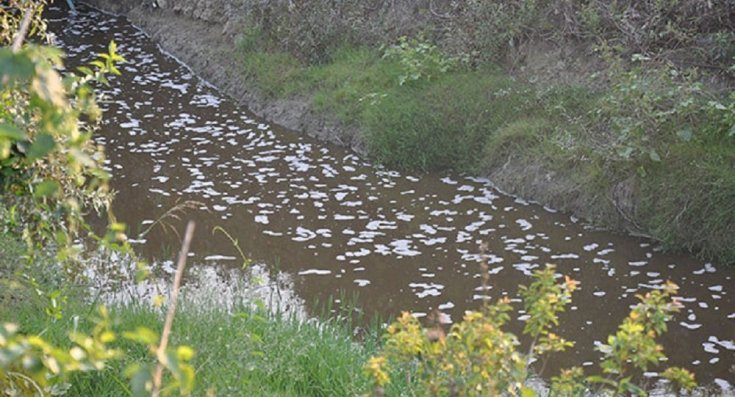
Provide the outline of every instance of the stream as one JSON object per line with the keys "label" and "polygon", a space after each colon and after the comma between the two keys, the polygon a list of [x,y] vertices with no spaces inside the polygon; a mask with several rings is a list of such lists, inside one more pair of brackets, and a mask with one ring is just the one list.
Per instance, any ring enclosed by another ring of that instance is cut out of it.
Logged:
{"label": "stream", "polygon": [[[723,391],[732,393],[735,376],[735,305],[733,298],[735,269],[701,261],[687,255],[666,253],[655,242],[596,229],[562,212],[501,193],[486,179],[453,173],[409,174],[377,166],[342,148],[316,141],[260,119],[222,94],[164,51],[125,19],[82,7],[78,16],[67,16],[53,10],[51,25],[61,46],[68,52],[67,67],[88,63],[114,39],[127,61],[119,66],[123,75],[110,78],[110,87],[100,87],[105,120],[96,141],[105,145],[116,196],[114,213],[128,224],[132,237],[154,225],[146,236],[137,240],[136,251],[155,261],[171,260],[178,250],[179,238],[156,222],[167,210],[181,204],[180,219],[163,219],[181,231],[187,218],[198,222],[190,262],[226,278],[235,276],[243,261],[237,248],[269,272],[287,277],[292,294],[307,303],[354,296],[358,307],[366,315],[395,316],[407,310],[422,318],[438,309],[456,322],[466,310],[477,309],[486,298],[508,297],[518,303],[517,286],[530,283],[530,273],[548,263],[556,264],[558,272],[582,282],[557,332],[577,344],[568,354],[552,356],[549,374],[573,365],[596,366],[600,355],[595,349],[626,316],[637,295],[656,288],[669,279],[680,286],[679,297],[684,306],[661,339],[670,364],[692,369],[701,384],[715,384]],[[480,243],[487,243],[490,285],[482,288]],[[227,294],[228,288],[210,285],[208,294]],[[237,246],[215,227],[221,228],[238,241]],[[510,327],[519,331],[522,316]],[[655,369],[645,375],[655,377]]]}

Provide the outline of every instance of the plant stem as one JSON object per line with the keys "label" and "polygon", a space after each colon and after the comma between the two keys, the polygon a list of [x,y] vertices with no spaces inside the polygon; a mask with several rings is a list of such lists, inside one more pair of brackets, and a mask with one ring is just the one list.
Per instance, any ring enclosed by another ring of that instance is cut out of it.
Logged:
{"label": "plant stem", "polygon": [[157,350],[157,361],[158,361],[154,375],[152,397],[159,397],[163,372],[164,367],[163,364],[166,359],[165,354],[170,334],[175,313],[179,289],[183,273],[195,226],[195,221],[189,221],[186,230],[181,250],[179,254],[173,288],[172,288],[170,301],[159,346]]}
{"label": "plant stem", "polygon": [[26,36],[28,31],[33,13],[33,8],[29,7],[24,11],[24,15],[21,24],[17,33],[13,41],[11,49],[15,53],[19,51]]}

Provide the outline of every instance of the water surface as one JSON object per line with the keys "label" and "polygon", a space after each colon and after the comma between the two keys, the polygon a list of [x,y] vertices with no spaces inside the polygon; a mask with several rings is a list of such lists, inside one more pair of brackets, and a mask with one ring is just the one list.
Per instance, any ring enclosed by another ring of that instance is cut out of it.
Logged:
{"label": "water surface", "polygon": [[[307,302],[357,292],[359,307],[369,315],[393,316],[406,309],[421,317],[437,309],[457,321],[467,309],[478,309],[483,299],[507,296],[517,301],[517,285],[530,283],[530,273],[550,262],[582,284],[569,311],[563,315],[562,335],[578,342],[571,353],[552,357],[554,370],[581,363],[589,367],[599,354],[594,350],[627,314],[637,295],[659,287],[668,279],[678,284],[684,307],[662,340],[671,364],[693,369],[700,380],[731,388],[735,358],[735,306],[732,295],[734,271],[685,256],[664,253],[651,241],[596,230],[563,213],[499,193],[488,180],[450,173],[413,175],[378,167],[343,149],[300,136],[256,117],[195,76],[188,68],[160,50],[149,38],[126,20],[83,8],[80,16],[58,19],[52,24],[69,55],[68,65],[88,62],[114,38],[127,62],[121,65],[122,76],[111,79],[111,87],[103,88],[105,121],[97,141],[106,145],[116,198],[115,211],[137,235],[173,206],[191,200],[199,203],[184,216],[199,222],[191,261],[220,269],[240,267],[242,259],[231,241],[213,228],[220,226],[239,241],[239,247],[256,262],[288,274],[294,293]],[[138,251],[153,259],[171,259],[178,246],[178,238],[157,226],[138,243]],[[490,287],[482,289],[479,243],[489,245]],[[226,292],[215,288],[212,296]],[[180,230],[184,225],[171,220]]]}

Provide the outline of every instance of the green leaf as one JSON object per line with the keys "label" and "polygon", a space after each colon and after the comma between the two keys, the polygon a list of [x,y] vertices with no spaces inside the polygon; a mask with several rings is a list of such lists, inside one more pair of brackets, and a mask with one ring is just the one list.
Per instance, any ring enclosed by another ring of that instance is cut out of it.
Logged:
{"label": "green leaf", "polygon": [[34,161],[41,158],[45,156],[49,153],[55,148],[56,144],[53,137],[47,134],[40,134],[32,144],[28,151],[27,158],[30,161]]}
{"label": "green leaf", "polygon": [[[11,149],[11,142],[7,140],[4,140],[0,139],[0,160],[4,160],[10,157]],[[0,163],[0,168],[3,168],[4,164],[5,163]]]}
{"label": "green leaf", "polygon": [[11,86],[20,81],[24,81],[30,79],[34,73],[34,65],[30,58],[23,52],[15,54],[8,48],[2,48],[0,51],[0,90],[4,90],[7,86]]}
{"label": "green leaf", "polygon": [[633,153],[634,149],[631,147],[623,147],[618,150],[618,154],[622,157],[626,159],[630,159],[630,158]]}
{"label": "green leaf", "polygon": [[193,349],[188,346],[179,346],[176,351],[177,358],[182,361],[189,361],[194,357],[195,353]]}
{"label": "green leaf", "polygon": [[0,138],[6,138],[14,140],[19,140],[26,139],[26,133],[14,125],[7,123],[0,123]]}
{"label": "green leaf", "polygon": [[156,345],[158,342],[158,335],[153,331],[148,328],[144,327],[138,327],[133,331],[123,332],[123,337],[127,339],[147,345]]}
{"label": "green leaf", "polygon": [[640,387],[630,382],[630,378],[626,378],[620,382],[622,386],[627,392],[632,394],[635,395],[643,396],[647,395],[646,391]]}
{"label": "green leaf", "polygon": [[537,393],[532,389],[526,386],[522,386],[521,389],[521,397],[537,397]]}
{"label": "green leaf", "polygon": [[655,150],[656,149],[651,149],[649,152],[649,156],[651,160],[655,162],[659,162],[661,161],[661,157],[660,156]]}
{"label": "green leaf", "polygon": [[690,128],[686,128],[677,132],[677,137],[681,140],[685,142],[689,142],[692,140],[693,136],[693,132]]}
{"label": "green leaf", "polygon": [[587,381],[591,383],[595,383],[609,385],[607,386],[617,387],[617,383],[611,380],[598,375],[593,375],[588,377],[587,376]]}
{"label": "green leaf", "polygon": [[60,187],[57,182],[50,180],[45,180],[35,186],[34,197],[38,198],[43,197],[47,197],[55,195],[60,189]]}
{"label": "green leaf", "polygon": [[98,60],[95,60],[90,62],[90,65],[98,67],[99,69],[103,69],[105,68],[105,64],[102,62]]}
{"label": "green leaf", "polygon": [[126,369],[125,373],[128,378],[130,378],[131,389],[134,396],[149,396],[150,392],[149,388],[152,384],[152,372],[150,367],[137,364],[133,364]]}
{"label": "green leaf", "polygon": [[79,72],[86,76],[91,76],[95,73],[88,67],[84,66],[81,66],[77,68]]}

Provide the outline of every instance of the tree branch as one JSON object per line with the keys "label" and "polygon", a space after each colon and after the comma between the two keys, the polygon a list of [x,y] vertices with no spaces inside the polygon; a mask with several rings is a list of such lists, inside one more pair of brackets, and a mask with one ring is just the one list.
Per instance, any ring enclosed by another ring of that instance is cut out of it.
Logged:
{"label": "tree branch", "polygon": [[20,27],[13,41],[11,49],[14,53],[19,51],[27,34],[29,28],[33,13],[33,9],[29,6],[24,12],[23,18],[21,22]]}

